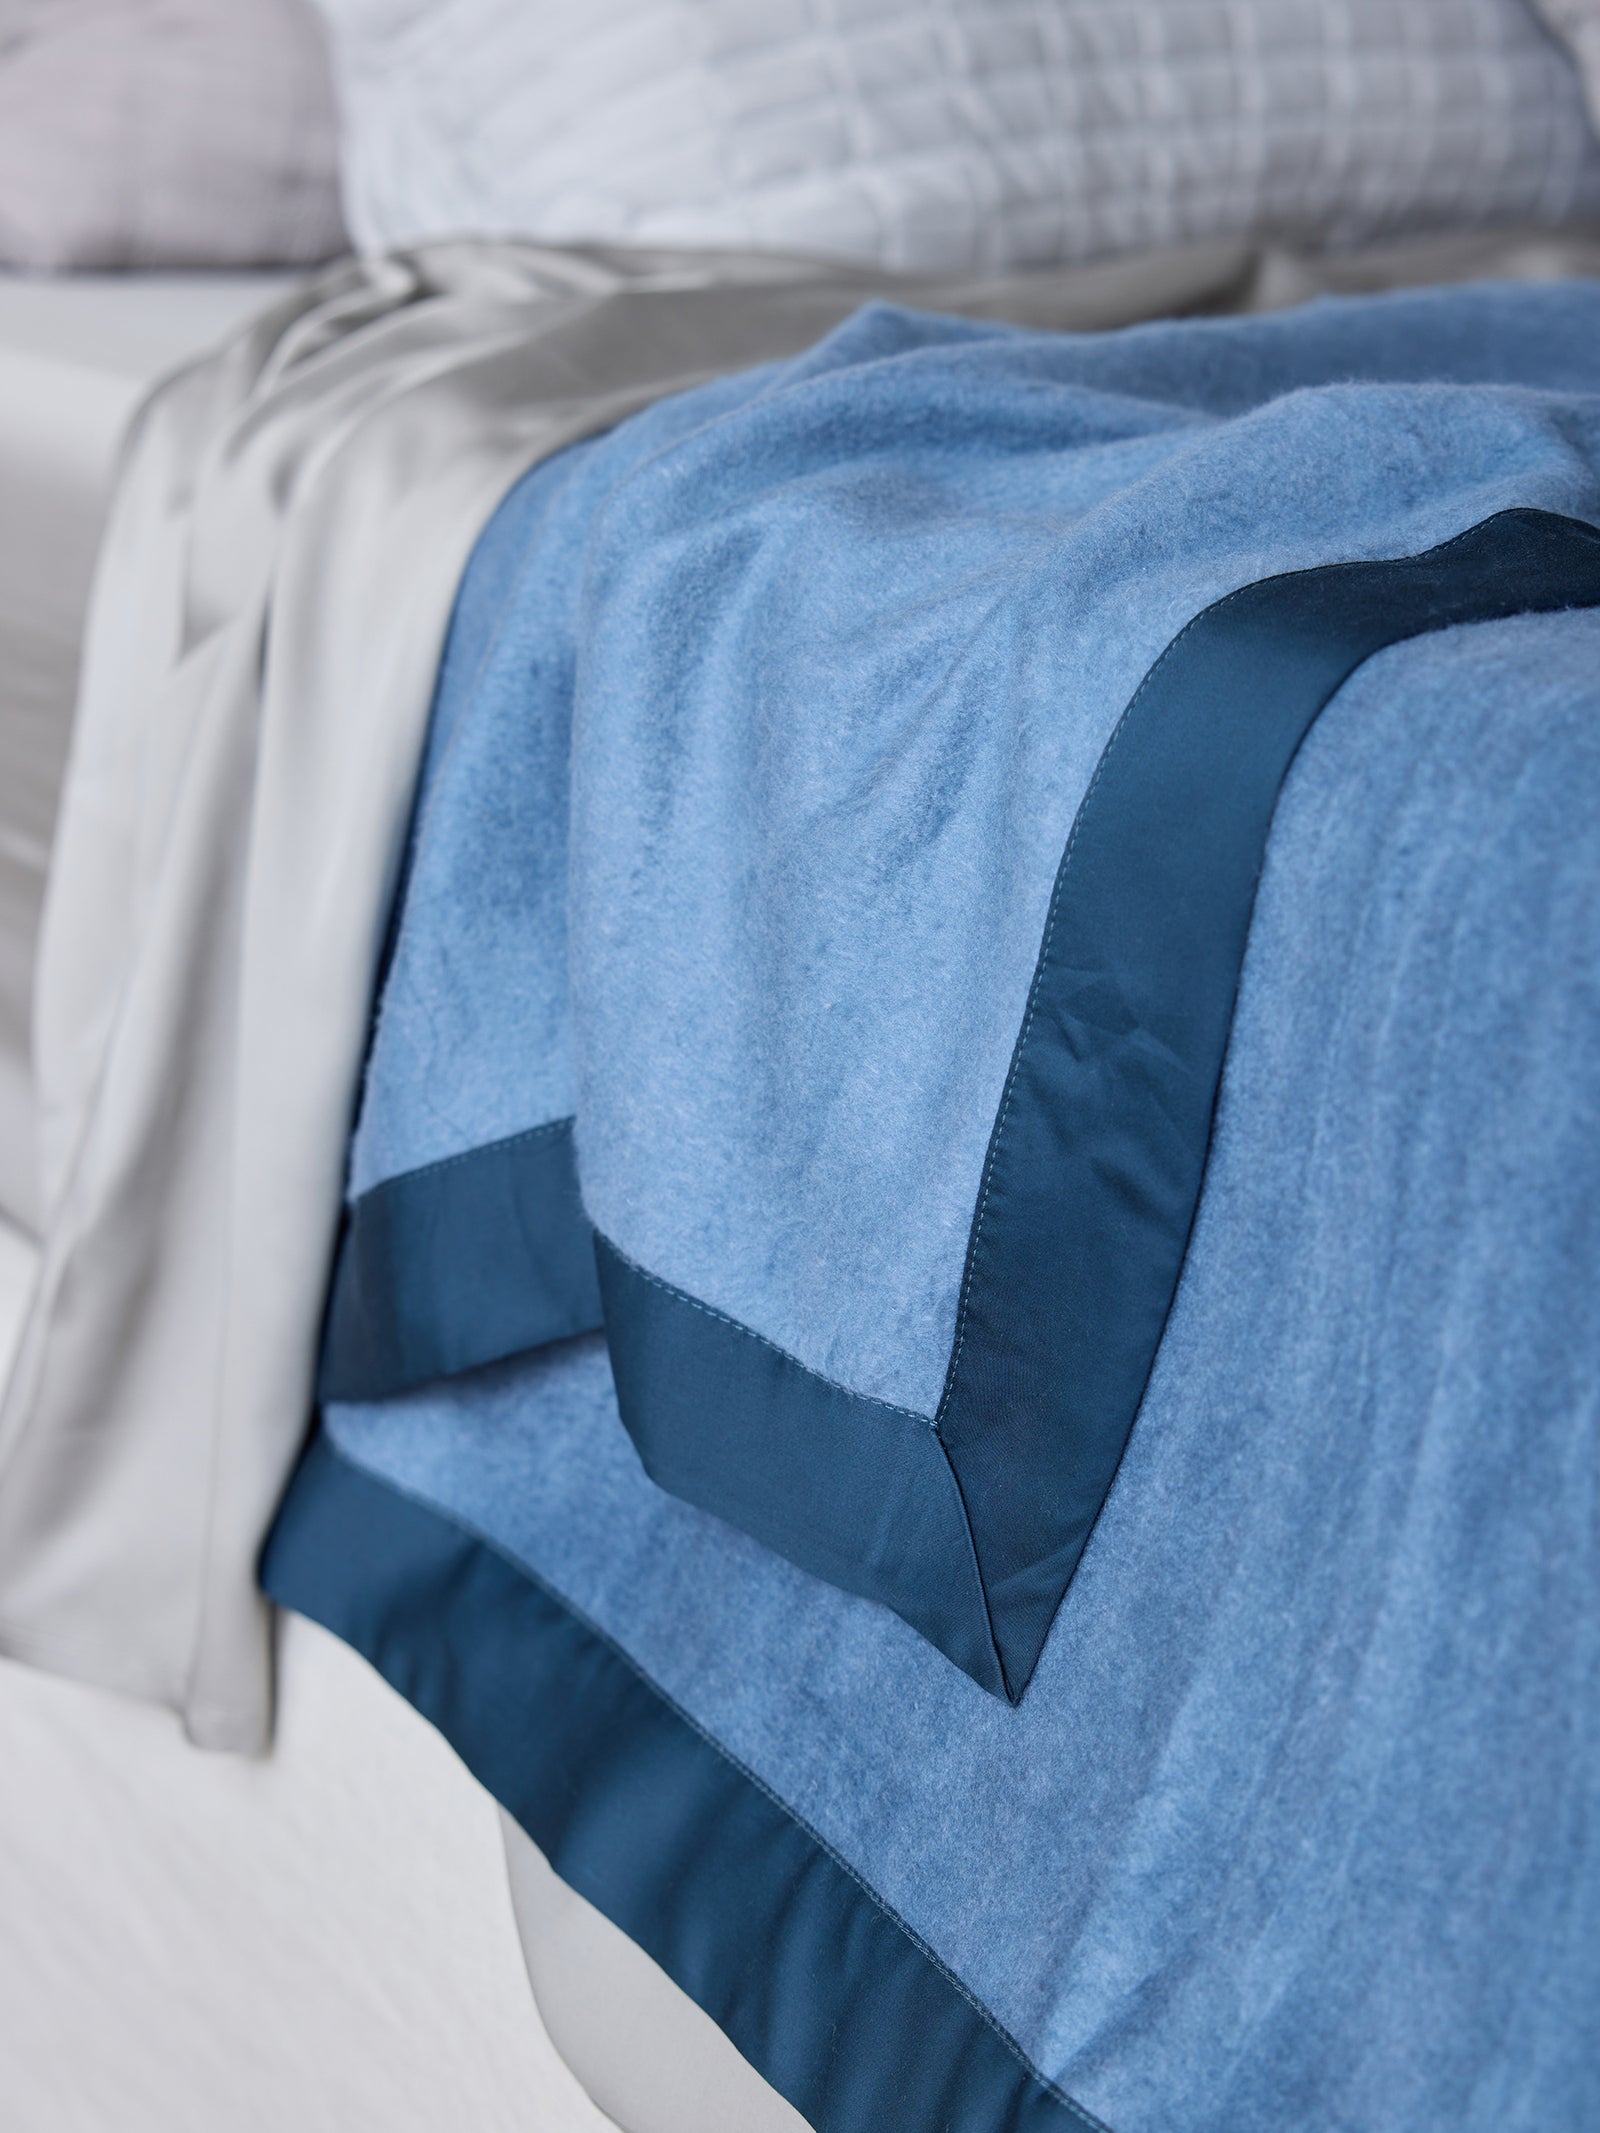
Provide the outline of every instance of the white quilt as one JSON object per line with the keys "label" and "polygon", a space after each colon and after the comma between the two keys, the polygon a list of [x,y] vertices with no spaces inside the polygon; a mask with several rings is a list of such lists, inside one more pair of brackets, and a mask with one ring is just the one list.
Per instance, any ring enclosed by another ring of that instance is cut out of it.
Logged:
{"label": "white quilt", "polygon": [[907,271],[991,271],[1220,238],[1264,236],[1342,245],[1424,228],[1521,220],[1549,224],[1600,211],[1600,157],[1571,60],[1522,0],[592,0],[580,11],[555,0],[318,0],[332,27],[343,112],[346,214],[367,248],[464,233],[693,246],[748,246],[827,254]]}

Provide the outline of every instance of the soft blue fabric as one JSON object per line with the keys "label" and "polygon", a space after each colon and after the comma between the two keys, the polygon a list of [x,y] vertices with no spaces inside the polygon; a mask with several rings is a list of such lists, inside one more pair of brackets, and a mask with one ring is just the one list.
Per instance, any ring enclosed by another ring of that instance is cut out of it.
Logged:
{"label": "soft blue fabric", "polygon": [[539,465],[512,489],[477,542],[448,631],[421,774],[398,927],[389,960],[350,1168],[352,1197],[382,1180],[571,1113],[573,1096],[566,958],[567,790],[576,645],[573,623],[588,534],[598,505],[624,472],[680,435],[764,386],[771,372],[762,368],[661,403],[606,436],[572,447]]}
{"label": "soft blue fabric", "polygon": [[[1510,503],[1600,517],[1600,404],[1576,389],[1600,381],[1600,291],[1560,287],[1323,304],[1270,320],[1164,325],[1104,338],[1021,333],[871,307],[802,360],[671,402],[529,479],[489,534],[485,572],[516,542],[524,556],[486,652],[452,649],[441,699],[451,736],[432,764],[354,1161],[352,1188],[576,1110],[584,1199],[599,1228],[632,1257],[855,1391],[931,1414],[944,1372],[979,1174],[1067,828],[1111,725],[1157,652],[1201,605],[1270,571],[1426,548]],[[1509,377],[1544,390],[1483,389]]]}
{"label": "soft blue fabric", "polygon": [[1119,2132],[1577,2133],[1600,2120],[1600,1547],[1597,1536],[1600,1364],[1593,1337],[1600,1241],[1600,616],[1469,629],[1383,655],[1325,713],[1284,797],[1258,911],[1200,1224],[1159,1364],[1121,1473],[1023,1706],[998,1705],[886,1612],[836,1594],[647,1483],[616,1417],[598,1341],[327,1422],[342,1450],[498,1539],[601,1621],[697,1719],[807,1815],[1020,2038],[1042,2068]]}
{"label": "soft blue fabric", "polygon": [[[1600,617],[1582,613],[1461,628],[1382,653],[1325,711],[1284,790],[1262,884],[1200,1215],[1174,1314],[1122,1469],[1022,1707],[989,1698],[886,1611],[836,1593],[647,1483],[617,1419],[602,1345],[583,1342],[382,1406],[329,1413],[343,1452],[487,1533],[599,1621],[690,1713],[817,1826],[1065,2088],[1120,2133],[1575,2133],[1600,2121],[1600,1351]],[[368,1179],[515,1129],[575,1102],[589,1209],[632,1254],[851,1384],[932,1409],[980,1164],[1064,834],[1108,728],[1155,653],[1205,601],[1267,571],[1420,549],[1511,503],[1600,518],[1600,292],[1552,288],[1320,306],[1267,322],[1165,326],[1088,342],[868,312],[800,364],[673,407],[648,450],[624,433],[528,483],[498,529],[526,555],[508,616],[458,630],[451,657],[476,673],[489,629],[524,648],[464,691],[431,769],[360,1134]],[[572,1065],[555,1060],[567,983],[558,874],[570,873]],[[572,838],[559,824],[563,689],[572,692]],[[547,813],[510,793],[518,761],[536,764]]]}

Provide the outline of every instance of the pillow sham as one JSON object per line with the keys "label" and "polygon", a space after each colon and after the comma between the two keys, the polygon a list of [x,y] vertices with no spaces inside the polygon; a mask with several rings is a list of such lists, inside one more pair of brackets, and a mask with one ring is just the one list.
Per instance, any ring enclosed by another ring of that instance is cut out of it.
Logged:
{"label": "pillow sham", "polygon": [[0,0],[0,265],[37,269],[243,267],[315,262],[345,248],[338,198],[336,122],[323,31],[307,0]]}
{"label": "pillow sham", "polygon": [[1347,244],[1423,228],[1519,220],[1551,224],[1600,207],[1600,157],[1572,65],[1520,0],[826,0],[592,0],[579,12],[550,0],[318,0],[331,27],[343,110],[345,210],[365,247],[464,233],[811,251],[908,271],[997,270],[1233,236]]}

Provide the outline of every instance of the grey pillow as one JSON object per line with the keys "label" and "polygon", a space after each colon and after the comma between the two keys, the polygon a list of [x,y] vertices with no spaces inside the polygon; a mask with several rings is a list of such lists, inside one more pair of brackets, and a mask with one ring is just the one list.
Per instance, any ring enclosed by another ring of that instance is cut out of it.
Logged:
{"label": "grey pillow", "polygon": [[345,248],[338,201],[336,123],[321,26],[305,0],[0,0],[0,264],[37,269],[243,267],[315,262]]}

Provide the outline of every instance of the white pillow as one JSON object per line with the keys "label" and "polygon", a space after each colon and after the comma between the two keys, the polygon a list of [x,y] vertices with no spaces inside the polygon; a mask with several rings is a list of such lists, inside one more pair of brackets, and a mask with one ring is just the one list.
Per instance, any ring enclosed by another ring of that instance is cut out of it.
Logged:
{"label": "white pillow", "polygon": [[1515,220],[1551,223],[1600,208],[1600,160],[1572,65],[1518,0],[582,0],[318,0],[332,28],[343,115],[345,208],[357,240],[368,248],[463,233],[812,251],[912,271],[1010,268],[1234,235],[1346,244],[1421,228]]}
{"label": "white pillow", "polygon": [[336,122],[323,30],[307,0],[0,0],[0,265],[49,269],[79,267],[246,267],[321,261],[345,247],[338,201]]}
{"label": "white pillow", "polygon": [[1600,0],[1534,0],[1543,16],[1572,49],[1584,76],[1591,114],[1596,125],[1600,128]]}

